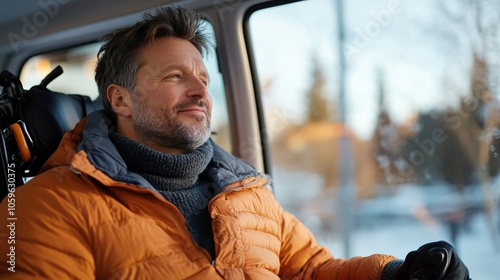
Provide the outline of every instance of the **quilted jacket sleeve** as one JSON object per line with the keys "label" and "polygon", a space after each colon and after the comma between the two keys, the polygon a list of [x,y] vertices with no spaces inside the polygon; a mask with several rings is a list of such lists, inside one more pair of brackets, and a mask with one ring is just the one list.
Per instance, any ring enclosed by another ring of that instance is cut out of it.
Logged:
{"label": "quilted jacket sleeve", "polygon": [[[57,186],[58,182],[51,182],[53,188],[43,187],[32,184],[19,187],[13,194],[10,206],[7,196],[0,205],[0,220],[2,224],[0,228],[0,279],[94,279],[94,265],[85,224],[81,211],[76,210],[79,203],[70,192],[62,190],[62,186]],[[12,226],[8,228],[5,223]]]}
{"label": "quilted jacket sleeve", "polygon": [[295,217],[283,209],[270,190],[264,187],[247,187],[234,189],[218,196],[211,204],[212,208],[213,228],[218,256],[216,260],[216,267],[224,279],[274,279],[321,280],[325,279],[334,280],[366,280],[373,279],[380,280],[386,264],[396,259],[392,256],[376,255],[346,259],[334,258],[327,248],[320,246],[310,231]]}
{"label": "quilted jacket sleeve", "polygon": [[319,279],[341,280],[345,279],[354,280],[381,279],[382,272],[386,264],[394,260],[394,256],[382,255],[373,255],[366,257],[356,257],[349,259],[334,258],[326,248],[318,245],[310,231],[292,215],[283,211],[282,240],[282,247],[280,255],[281,264],[280,275],[282,279]]}

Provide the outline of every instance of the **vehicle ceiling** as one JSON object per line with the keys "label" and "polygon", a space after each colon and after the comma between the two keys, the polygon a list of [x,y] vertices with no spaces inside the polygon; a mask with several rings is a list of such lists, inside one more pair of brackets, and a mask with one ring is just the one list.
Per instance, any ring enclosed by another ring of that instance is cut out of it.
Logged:
{"label": "vehicle ceiling", "polygon": [[[103,23],[112,28],[120,25],[116,23],[117,20],[133,16],[139,18],[140,14],[146,9],[168,4],[178,4],[185,7],[196,9],[201,9],[206,6],[214,5],[214,1],[198,0],[119,0],[19,0],[15,1],[3,1],[2,6],[3,13],[0,19],[0,65],[6,66],[10,57],[33,48],[35,43],[38,50],[42,49],[46,41],[63,40],[78,36],[91,37],[93,26],[99,25],[98,32],[102,31]],[[224,1],[216,0],[217,4]]]}

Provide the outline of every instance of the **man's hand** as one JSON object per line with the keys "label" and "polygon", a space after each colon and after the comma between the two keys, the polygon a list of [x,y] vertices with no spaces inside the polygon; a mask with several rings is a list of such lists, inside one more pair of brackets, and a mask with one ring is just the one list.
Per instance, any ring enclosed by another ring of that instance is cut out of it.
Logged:
{"label": "man's hand", "polygon": [[467,268],[459,258],[454,248],[448,243],[444,241],[437,241],[439,242],[428,243],[422,246],[416,251],[409,252],[404,262],[398,270],[395,279],[400,280],[404,279],[433,280],[469,280],[469,272]]}

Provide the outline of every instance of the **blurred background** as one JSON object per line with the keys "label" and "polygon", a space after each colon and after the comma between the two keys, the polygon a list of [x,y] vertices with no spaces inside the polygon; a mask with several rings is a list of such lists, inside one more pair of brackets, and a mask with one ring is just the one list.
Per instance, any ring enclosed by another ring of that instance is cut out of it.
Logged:
{"label": "blurred background", "polygon": [[341,1],[311,0],[259,10],[251,15],[249,25],[261,90],[272,157],[275,193],[286,208],[297,215],[337,256],[346,257],[376,253],[388,253],[404,258],[408,252],[427,242],[445,240],[453,244],[470,269],[472,279],[494,279],[496,266],[500,261],[500,38],[500,2],[464,0],[429,1],[386,0],[368,1],[359,0]]}

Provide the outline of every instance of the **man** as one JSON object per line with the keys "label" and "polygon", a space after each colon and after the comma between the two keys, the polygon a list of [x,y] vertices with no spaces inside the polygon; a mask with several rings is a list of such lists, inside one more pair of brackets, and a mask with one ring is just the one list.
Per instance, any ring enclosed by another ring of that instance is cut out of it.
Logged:
{"label": "man", "polygon": [[[294,217],[285,211],[275,199],[266,179],[251,166],[227,153],[210,140],[210,120],[212,101],[207,89],[210,79],[201,58],[209,48],[198,14],[181,8],[165,8],[145,15],[144,20],[129,28],[119,30],[105,37],[106,43],[100,50],[96,73],[96,79],[105,109],[91,114],[65,135],[59,148],[44,165],[44,172],[16,190],[15,273],[9,271],[10,249],[8,228],[0,228],[1,275],[10,279],[45,278],[50,279],[352,279],[413,279],[468,279],[468,271],[449,244],[441,242],[427,244],[409,254],[404,262],[388,255],[376,255],[346,259],[333,258],[327,249],[318,245],[311,233]],[[0,219],[7,220],[7,203],[4,199],[0,209]]]}

